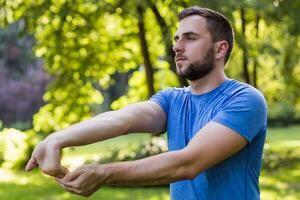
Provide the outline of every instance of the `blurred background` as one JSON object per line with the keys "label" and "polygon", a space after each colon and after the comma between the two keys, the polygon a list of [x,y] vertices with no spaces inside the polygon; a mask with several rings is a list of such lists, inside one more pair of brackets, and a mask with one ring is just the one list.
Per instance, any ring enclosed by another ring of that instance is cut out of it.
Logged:
{"label": "blurred background", "polygon": [[[167,87],[177,87],[186,86],[187,82],[179,78],[175,73],[174,54],[172,50],[174,34],[178,25],[177,13],[186,7],[194,5],[215,9],[229,18],[235,31],[235,46],[231,58],[226,66],[226,73],[231,78],[246,82],[261,90],[267,99],[269,128],[265,148],[262,175],[260,180],[262,200],[293,200],[300,199],[300,32],[300,1],[294,0],[163,0],[0,0],[0,193],[0,200],[39,200],[84,199],[63,191],[52,178],[44,175],[38,170],[28,173],[24,172],[24,166],[36,144],[51,133],[105,111],[121,108],[131,103],[146,100],[158,91]],[[73,169],[85,163],[104,163],[137,159],[167,151],[166,136],[154,137],[144,133],[140,133],[82,147],[68,148],[63,151],[63,164]],[[169,199],[168,185],[156,187],[136,187],[132,188],[104,187],[94,194],[90,199],[116,199],[165,200]]]}

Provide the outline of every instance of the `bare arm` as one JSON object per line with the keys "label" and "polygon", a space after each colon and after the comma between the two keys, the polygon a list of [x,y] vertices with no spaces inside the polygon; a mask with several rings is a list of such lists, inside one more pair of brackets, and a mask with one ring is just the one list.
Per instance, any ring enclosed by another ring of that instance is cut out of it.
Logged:
{"label": "bare arm", "polygon": [[170,183],[178,180],[191,179],[198,175],[201,172],[213,166],[236,153],[244,147],[247,143],[247,140],[234,131],[220,124],[214,122],[210,122],[204,127],[198,133],[190,142],[187,147],[181,150],[169,152],[135,161],[124,162],[104,165],[93,165],[83,166],[70,173],[63,179],[58,179],[61,185],[66,189],[71,192],[85,196],[88,196],[94,192],[104,184],[121,185],[153,185]]}
{"label": "bare arm", "polygon": [[131,162],[114,164],[109,164],[105,166],[108,176],[107,182],[111,184],[120,184],[124,183],[133,184],[143,184],[150,185],[160,183],[170,183],[178,180],[191,179],[198,175],[201,172],[213,166],[234,154],[243,148],[247,144],[247,140],[232,130],[220,124],[214,122],[210,122],[202,129],[199,132],[190,142],[187,147],[181,150],[170,152]]}
{"label": "bare arm", "polygon": [[49,138],[56,141],[60,148],[72,146],[79,146],[89,144],[100,141],[119,136],[124,134],[133,133],[145,132],[152,133],[158,133],[164,131],[165,127],[166,120],[166,116],[163,110],[156,103],[149,101],[138,103],[126,107],[120,110],[115,111],[111,111],[100,114],[88,120],[79,123],[57,132],[53,134],[51,134]]}
{"label": "bare arm", "polygon": [[39,166],[44,173],[53,176],[64,176],[68,171],[60,165],[60,152],[62,148],[70,146],[76,146],[89,144],[129,133],[140,132],[158,133],[163,131],[165,129],[166,119],[166,115],[159,105],[151,101],[147,101],[128,106],[122,110],[108,112],[101,114],[83,122],[74,125],[52,134],[37,145],[33,152],[31,157],[26,166],[26,170],[29,171],[38,166]]}

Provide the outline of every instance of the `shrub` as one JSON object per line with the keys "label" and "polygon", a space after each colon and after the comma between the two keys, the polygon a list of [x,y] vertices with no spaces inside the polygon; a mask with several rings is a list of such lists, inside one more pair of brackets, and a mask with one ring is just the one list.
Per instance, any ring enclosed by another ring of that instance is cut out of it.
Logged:
{"label": "shrub", "polygon": [[162,153],[167,151],[167,144],[164,138],[155,136],[151,138],[152,139],[141,144],[136,148],[132,149],[128,149],[114,150],[107,156],[104,157],[97,160],[87,160],[86,163],[102,163],[100,164],[106,163],[135,160],[140,159]]}
{"label": "shrub", "polygon": [[300,159],[299,155],[296,155],[296,153],[294,150],[290,149],[280,149],[280,151],[273,150],[273,149],[269,147],[269,144],[266,144],[265,147],[263,157],[263,169],[266,170],[274,171],[279,169],[288,167],[290,168],[296,166],[299,162],[300,164]]}
{"label": "shrub", "polygon": [[24,167],[31,154],[32,150],[34,146],[37,142],[37,138],[33,135],[36,135],[31,131],[23,132],[19,130],[10,128],[10,129],[5,128],[2,132],[0,132],[1,141],[0,146],[0,158],[2,162],[2,166],[6,168],[15,169],[20,169]]}

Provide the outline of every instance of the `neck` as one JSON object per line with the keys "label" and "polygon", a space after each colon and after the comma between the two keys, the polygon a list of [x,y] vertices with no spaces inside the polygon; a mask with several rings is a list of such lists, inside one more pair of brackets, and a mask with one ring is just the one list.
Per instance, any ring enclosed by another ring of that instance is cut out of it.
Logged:
{"label": "neck", "polygon": [[200,79],[196,80],[190,82],[191,90],[193,94],[203,94],[211,91],[217,87],[227,79],[228,79],[225,74],[223,68],[214,68],[210,73]]}

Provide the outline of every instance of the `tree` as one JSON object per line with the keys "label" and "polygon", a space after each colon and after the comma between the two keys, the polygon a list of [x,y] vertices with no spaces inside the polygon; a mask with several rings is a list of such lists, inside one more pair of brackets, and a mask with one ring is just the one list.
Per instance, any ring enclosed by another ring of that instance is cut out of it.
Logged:
{"label": "tree", "polygon": [[0,119],[4,122],[5,126],[18,126],[22,129],[31,127],[32,115],[37,112],[44,103],[42,97],[44,93],[46,86],[50,79],[50,77],[46,75],[42,68],[41,61],[34,58],[31,49],[34,44],[34,38],[30,35],[22,35],[22,21],[9,26],[5,29],[0,29],[0,86]]}
{"label": "tree", "polygon": [[[170,1],[113,0],[109,1],[80,1],[75,4],[71,0],[37,1],[24,0],[13,3],[5,2],[1,8],[6,15],[0,15],[2,22],[10,23],[15,20],[24,19],[26,30],[34,33],[37,40],[35,51],[36,55],[44,59],[46,70],[54,79],[47,89],[44,99],[47,103],[34,118],[35,130],[46,132],[54,131],[91,116],[92,105],[104,102],[99,88],[107,88],[113,81],[110,76],[116,72],[125,73],[132,70],[127,93],[112,103],[112,108],[117,109],[129,103],[147,99],[155,92],[167,86],[177,86],[187,84],[175,74],[174,54],[172,50],[172,36],[175,32],[176,15],[178,11],[185,7],[200,3],[194,0]],[[201,0],[201,6],[206,6],[220,11],[230,18],[236,34],[236,47],[226,69],[227,73],[232,77],[243,80],[261,89],[274,107],[280,101],[279,97],[284,94],[285,90],[293,92],[289,101],[292,108],[299,106],[299,96],[294,94],[299,83],[297,76],[299,64],[296,58],[299,52],[288,48],[294,43],[298,46],[298,18],[297,10],[299,6],[298,2],[261,1],[255,0],[247,1]],[[286,35],[287,41],[281,41],[282,34]],[[283,73],[294,78],[288,79],[284,78]],[[264,87],[268,83],[272,87]],[[282,49],[282,45],[287,48]]]}

